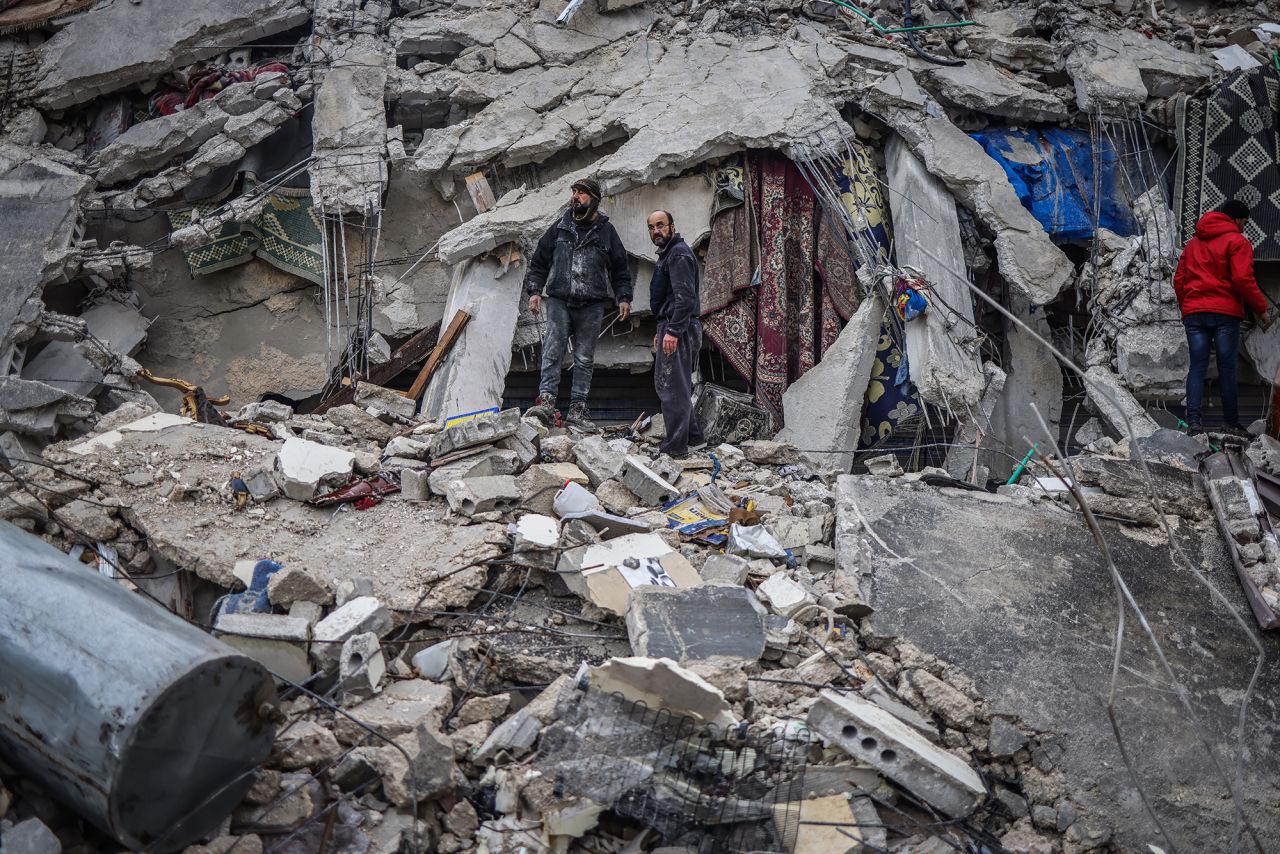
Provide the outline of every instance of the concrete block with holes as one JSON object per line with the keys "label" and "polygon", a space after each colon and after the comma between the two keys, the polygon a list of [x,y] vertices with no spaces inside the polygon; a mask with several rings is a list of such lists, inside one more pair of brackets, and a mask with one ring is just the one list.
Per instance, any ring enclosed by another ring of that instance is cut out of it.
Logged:
{"label": "concrete block with holes", "polygon": [[446,488],[446,495],[450,508],[454,512],[469,516],[491,511],[504,511],[516,507],[522,496],[514,478],[509,475],[471,477],[451,482]]}
{"label": "concrete block with holes", "polygon": [[842,695],[832,691],[823,691],[807,717],[808,725],[829,743],[838,746],[852,756],[873,766],[885,776],[925,802],[951,817],[967,816],[985,798],[986,790],[976,772],[963,760],[931,743],[920,734],[888,712],[856,695]]}

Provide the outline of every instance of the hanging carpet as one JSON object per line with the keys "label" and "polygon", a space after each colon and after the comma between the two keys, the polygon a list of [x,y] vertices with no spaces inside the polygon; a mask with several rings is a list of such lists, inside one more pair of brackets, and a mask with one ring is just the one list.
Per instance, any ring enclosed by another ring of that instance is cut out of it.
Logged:
{"label": "hanging carpet", "polygon": [[1195,224],[1204,213],[1218,209],[1225,201],[1236,199],[1251,207],[1251,217],[1245,233],[1254,246],[1256,259],[1280,260],[1280,151],[1277,146],[1276,114],[1280,107],[1280,78],[1270,65],[1232,72],[1204,96],[1181,98],[1176,109],[1179,146],[1174,207],[1181,242],[1187,241],[1194,233]]}

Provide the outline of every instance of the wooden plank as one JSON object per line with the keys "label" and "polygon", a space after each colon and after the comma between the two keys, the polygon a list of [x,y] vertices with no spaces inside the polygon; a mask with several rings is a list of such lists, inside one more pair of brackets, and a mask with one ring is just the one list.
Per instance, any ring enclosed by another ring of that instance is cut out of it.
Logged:
{"label": "wooden plank", "polygon": [[[430,353],[439,336],[441,324],[437,322],[419,331],[397,348],[388,362],[382,365],[376,365],[371,368],[367,381],[377,385],[384,385],[402,372],[411,368]],[[332,394],[312,410],[312,414],[322,414],[335,407],[353,402],[356,382],[362,379],[358,374],[351,382]]]}
{"label": "wooden plank", "polygon": [[466,187],[475,207],[477,213],[484,213],[496,206],[496,198],[483,172],[477,172],[465,178]]}
{"label": "wooden plank", "polygon": [[405,395],[415,400],[420,400],[431,378],[451,349],[470,319],[469,313],[459,310],[455,314],[451,321],[409,390]]}

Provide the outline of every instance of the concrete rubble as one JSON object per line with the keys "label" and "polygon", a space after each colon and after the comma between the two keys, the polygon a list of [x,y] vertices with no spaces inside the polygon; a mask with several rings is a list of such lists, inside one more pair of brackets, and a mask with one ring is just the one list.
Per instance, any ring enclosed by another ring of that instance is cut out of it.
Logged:
{"label": "concrete rubble", "polygon": [[[276,679],[276,744],[218,830],[185,854],[658,851],[1207,851],[1280,838],[1272,671],[1250,688],[1255,649],[1232,612],[1257,622],[1272,657],[1280,618],[1280,443],[1267,407],[1280,365],[1278,328],[1245,332],[1241,395],[1252,436],[1186,435],[1181,426],[1187,349],[1172,278],[1184,232],[1182,107],[1271,64],[1280,29],[1266,4],[1068,0],[914,4],[912,31],[900,32],[902,5],[770,0],[316,3],[15,3],[0,8],[0,518],[264,666]],[[570,182],[596,178],[636,279],[630,318],[608,313],[597,344],[590,432],[521,416],[534,397],[547,316],[530,311],[521,286],[538,237],[562,215]],[[704,338],[694,389],[712,445],[672,460],[652,380],[654,250],[643,219],[667,209],[701,264]],[[10,766],[0,731],[0,852],[117,851],[121,844]],[[1109,719],[1117,575],[1133,597]],[[1262,169],[1240,197],[1280,198],[1275,169]],[[1001,131],[1033,133],[1001,159],[982,140]],[[1277,296],[1270,257],[1257,267],[1263,290]]]}

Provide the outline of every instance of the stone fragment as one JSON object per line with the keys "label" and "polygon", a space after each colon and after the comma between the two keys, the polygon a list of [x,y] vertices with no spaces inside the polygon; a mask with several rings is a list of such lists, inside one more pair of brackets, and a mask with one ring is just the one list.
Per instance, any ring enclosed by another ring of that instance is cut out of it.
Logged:
{"label": "stone fragment", "polygon": [[459,709],[453,720],[454,725],[459,728],[483,721],[492,721],[504,714],[510,704],[510,696],[506,694],[496,694],[486,697],[475,697],[465,702]]}
{"label": "stone fragment", "polygon": [[1086,371],[1084,379],[1087,398],[1109,429],[1122,438],[1130,438],[1130,428],[1133,438],[1144,438],[1155,433],[1160,427],[1126,388],[1122,386],[1116,376],[1104,366],[1095,365]]}
{"label": "stone fragment", "polygon": [[372,633],[362,633],[348,638],[342,646],[339,670],[339,683],[344,704],[369,698],[376,694],[387,672],[386,662],[380,646],[378,636]]}
{"label": "stone fragment", "polygon": [[543,727],[543,723],[533,714],[528,705],[518,711],[493,730],[489,737],[476,751],[471,761],[479,765],[488,764],[501,753],[505,753],[516,759],[531,749]]}
{"label": "stone fragment", "polygon": [[625,514],[631,509],[640,505],[638,497],[630,490],[618,481],[610,479],[600,483],[595,492],[597,498],[605,509],[612,513],[619,514]]}
{"label": "stone fragment", "polygon": [[318,723],[302,720],[293,723],[279,734],[272,749],[271,760],[272,764],[286,771],[299,770],[305,768],[317,769],[320,765],[338,757],[342,753],[342,749],[331,731]]}
{"label": "stone fragment", "polygon": [[1011,756],[1027,744],[1027,736],[1022,730],[1001,717],[996,716],[991,719],[988,741],[988,752],[994,757],[1001,758]]}
{"label": "stone fragment", "polygon": [[403,469],[401,473],[401,497],[407,500],[418,501],[425,501],[430,499],[432,494],[430,488],[430,472],[426,470]]}
{"label": "stone fragment", "polygon": [[417,411],[417,403],[398,391],[366,382],[359,382],[356,388],[354,402],[365,409],[386,413],[407,421],[413,419]]}
{"label": "stone fragment", "polygon": [[283,775],[280,782],[280,794],[265,805],[242,804],[233,815],[233,829],[238,832],[251,831],[265,834],[290,832],[300,826],[314,815],[319,805],[321,795],[319,786],[307,772],[296,772]]}
{"label": "stone fragment", "polygon": [[303,618],[276,614],[221,614],[215,623],[214,632],[223,642],[257,661],[274,674],[295,683],[305,682],[313,674],[308,660],[308,643],[311,632],[311,625]]}
{"label": "stone fragment", "polygon": [[[408,807],[419,801],[438,798],[452,790],[463,779],[454,762],[452,745],[430,725],[418,725],[410,734],[397,738],[395,743],[406,752],[388,745],[373,748],[365,755],[382,779],[384,793],[389,801],[399,807]],[[405,753],[411,758],[406,762]]]}
{"label": "stone fragment", "polygon": [[354,635],[369,633],[381,636],[392,628],[391,613],[373,596],[360,596],[339,607],[314,627],[312,654],[318,665],[327,671],[336,670],[340,660],[343,644]]}
{"label": "stone fragment", "polygon": [[38,818],[32,817],[15,824],[3,834],[3,851],[8,854],[61,854],[62,846],[58,839],[48,827]]}
{"label": "stone fragment", "polygon": [[120,525],[112,516],[109,509],[89,500],[76,499],[55,511],[55,519],[72,533],[77,541],[87,544],[113,540],[120,532]]}
{"label": "stone fragment", "polygon": [[433,444],[433,453],[436,458],[461,450],[483,444],[489,444],[516,433],[521,423],[519,409],[508,409],[497,414],[475,418],[454,425],[436,434]]}
{"label": "stone fragment", "polygon": [[867,458],[863,462],[870,474],[887,477],[895,477],[903,474],[903,470],[900,465],[895,454],[889,453]]}
{"label": "stone fragment", "polygon": [[1118,29],[1107,31],[1085,27],[1072,35],[1077,47],[1066,57],[1065,67],[1075,83],[1077,105],[1082,112],[1113,109],[1146,102],[1148,98],[1165,98],[1197,88],[1214,73],[1214,64],[1205,56],[1180,50],[1170,43],[1133,30]]}
{"label": "stone fragment", "polygon": [[391,426],[371,415],[363,408],[355,404],[346,404],[329,410],[325,415],[330,422],[341,427],[357,439],[371,441],[381,446],[391,441],[395,431]]}
{"label": "stone fragment", "polygon": [[1117,372],[1129,389],[1137,396],[1144,399],[1180,400],[1185,393],[1186,367],[1189,362],[1189,353],[1184,326],[1180,322],[1144,324],[1123,329],[1115,338]]}
{"label": "stone fragment", "polygon": [[750,440],[741,443],[739,446],[748,461],[757,465],[785,465],[795,463],[797,459],[796,448],[788,442],[773,440]]}
{"label": "stone fragment", "polygon": [[428,442],[419,441],[407,436],[397,436],[387,442],[383,450],[383,456],[425,460],[429,459],[431,455],[431,446]]}
{"label": "stone fragment", "polygon": [[440,727],[444,715],[452,705],[452,692],[449,687],[424,680],[405,680],[388,684],[378,695],[348,710],[352,720],[344,716],[335,716],[333,731],[338,740],[345,744],[360,744],[368,737],[367,727],[393,738],[412,732],[422,723],[436,730]]}
{"label": "stone fragment", "polygon": [[961,66],[929,68],[926,77],[929,86],[935,90],[942,102],[981,113],[1013,119],[1020,123],[1065,121],[1068,116],[1067,105],[1058,98],[1023,84],[1017,76],[1003,72],[990,64],[979,60],[969,59]]}
{"label": "stone fragment", "polygon": [[838,746],[857,759],[869,763],[884,775],[947,815],[958,818],[969,814],[986,797],[986,790],[977,774],[962,760],[930,743],[921,735],[882,709],[856,695],[842,695],[825,689],[807,716],[808,724],[827,741]]}
{"label": "stone fragment", "polygon": [[745,588],[716,585],[706,585],[684,589],[648,586],[636,588],[631,595],[626,613],[628,635],[633,651],[637,655],[671,659],[678,662],[721,656],[752,661],[758,660],[764,651],[765,641],[764,628],[753,593]]}
{"label": "stone fragment", "polygon": [[905,672],[901,677],[922,700],[927,707],[941,716],[948,724],[957,729],[966,730],[972,726],[975,720],[976,708],[974,703],[960,691],[927,671],[922,669],[912,669]]}
{"label": "stone fragment", "polygon": [[448,677],[451,661],[456,644],[456,640],[447,640],[432,645],[420,651],[413,656],[412,661],[413,666],[421,678],[438,682],[443,681]]}
{"label": "stone fragment", "polygon": [[705,583],[716,584],[742,585],[745,581],[748,573],[750,564],[745,558],[735,555],[723,554],[712,554],[705,562],[700,573]]}
{"label": "stone fragment", "polygon": [[288,616],[305,620],[309,625],[313,625],[322,619],[324,610],[323,606],[316,602],[296,601],[290,605],[289,609]]}
{"label": "stone fragment", "polygon": [[627,455],[624,460],[620,479],[624,486],[634,493],[643,505],[652,506],[663,504],[678,498],[680,493],[677,487],[662,478],[638,457],[634,455]]}
{"label": "stone fragment", "polygon": [[572,448],[573,457],[581,471],[585,473],[592,487],[599,487],[604,481],[618,477],[622,472],[626,457],[613,449],[602,436],[587,436],[577,442]]}
{"label": "stone fragment", "polygon": [[296,567],[286,567],[274,573],[268,582],[267,592],[271,604],[285,608],[290,607],[294,602],[305,601],[326,605],[333,601],[333,594],[324,584],[308,573]]}
{"label": "stone fragment", "polygon": [[560,540],[559,522],[552,517],[539,514],[524,514],[512,527],[512,557],[516,561],[554,571],[559,556],[558,551]]}
{"label": "stone fragment", "polygon": [[182,854],[263,854],[263,844],[261,839],[256,833],[236,836],[228,835],[215,838],[205,844],[190,846],[184,850]]}
{"label": "stone fragment", "polygon": [[266,502],[281,494],[280,486],[273,471],[262,468],[255,468],[246,474],[243,478],[248,489],[252,500],[256,503]]}
{"label": "stone fragment", "polygon": [[468,516],[473,516],[491,511],[504,511],[514,508],[522,497],[514,477],[508,476],[470,477],[464,480],[456,480],[450,483],[446,489],[446,497],[452,511]]}
{"label": "stone fragment", "polygon": [[668,711],[674,715],[692,718],[724,728],[736,725],[738,720],[723,692],[692,671],[666,658],[637,656],[612,659],[590,670],[590,684],[593,689],[606,693],[620,693],[628,700],[643,703],[651,709]]}
{"label": "stone fragment", "polygon": [[363,576],[346,577],[338,583],[335,593],[335,602],[340,607],[359,597],[373,596],[373,583],[370,578]]}
{"label": "stone fragment", "polygon": [[350,452],[298,438],[290,438],[285,441],[276,458],[276,468],[280,475],[283,491],[287,497],[297,501],[305,501],[315,496],[320,486],[335,484],[349,476],[353,468],[355,457]]}
{"label": "stone fragment", "polygon": [[779,572],[772,575],[757,587],[756,592],[760,599],[776,613],[789,618],[811,604],[815,604],[816,598],[784,573]]}
{"label": "stone fragment", "polygon": [[[546,436],[540,443],[542,455],[545,460],[553,462],[569,462],[574,458],[576,443],[573,437],[564,432],[558,432],[557,434]],[[584,437],[584,441],[590,438],[604,440],[599,437]]]}

